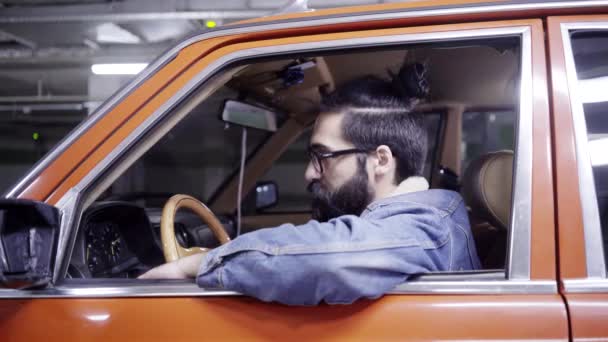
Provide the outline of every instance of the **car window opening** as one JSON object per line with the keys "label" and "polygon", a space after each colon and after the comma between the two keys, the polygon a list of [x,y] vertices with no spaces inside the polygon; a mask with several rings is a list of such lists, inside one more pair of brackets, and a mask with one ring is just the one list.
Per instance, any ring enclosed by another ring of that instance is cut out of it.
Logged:
{"label": "car window opening", "polygon": [[[427,100],[419,103],[412,111],[422,114],[428,135],[428,149],[423,174],[433,188],[451,190],[463,193],[477,250],[485,272],[504,269],[509,235],[511,204],[511,186],[519,99],[520,47],[518,39],[507,37],[494,39],[444,43],[429,43],[386,49],[342,51],[313,56],[272,58],[248,63],[194,109],[119,177],[85,212],[80,223],[68,276],[74,278],[135,278],[144,271],[163,262],[160,224],[163,204],[171,195],[179,193],[189,194],[209,206],[231,237],[288,222],[299,224],[309,221],[311,196],[303,177],[308,161],[306,151],[320,98],[323,94],[364,73],[387,77],[387,70],[394,70],[406,60],[423,63],[428,69],[431,92]],[[227,123],[220,116],[226,100],[237,100],[272,112],[276,117],[276,132]],[[219,244],[207,226],[194,213],[180,209],[175,217],[175,238],[183,248],[198,246],[213,248]],[[479,178],[481,169],[493,170],[483,180]],[[495,201],[491,203],[482,200],[489,192]]]}

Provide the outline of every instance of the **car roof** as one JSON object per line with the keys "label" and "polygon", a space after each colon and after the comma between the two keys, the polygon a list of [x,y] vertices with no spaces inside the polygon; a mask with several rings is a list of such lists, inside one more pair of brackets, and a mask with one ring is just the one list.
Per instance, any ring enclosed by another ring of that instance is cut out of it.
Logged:
{"label": "car roof", "polygon": [[422,14],[426,11],[433,15],[444,14],[458,14],[462,12],[483,12],[487,13],[498,12],[510,12],[516,10],[523,11],[535,9],[561,9],[583,7],[606,6],[604,1],[583,1],[561,0],[545,1],[523,0],[415,0],[400,2],[338,7],[299,12],[281,13],[263,17],[244,20],[228,24],[217,29],[230,28],[259,24],[278,23],[293,21],[300,21],[335,18],[360,15],[402,13]]}
{"label": "car roof", "polygon": [[[348,6],[318,10],[313,10],[301,12],[281,13],[264,17],[245,20],[232,23],[225,26],[232,26],[259,23],[278,22],[293,19],[303,20],[310,19],[317,19],[350,15],[379,13],[397,11],[401,12],[408,11],[434,10],[445,9],[444,10],[471,7],[477,7],[486,5],[495,5],[500,3],[511,4],[522,3],[522,1],[489,0],[425,0],[421,1],[412,1],[352,6]],[[541,3],[544,1],[525,1],[526,4]]]}

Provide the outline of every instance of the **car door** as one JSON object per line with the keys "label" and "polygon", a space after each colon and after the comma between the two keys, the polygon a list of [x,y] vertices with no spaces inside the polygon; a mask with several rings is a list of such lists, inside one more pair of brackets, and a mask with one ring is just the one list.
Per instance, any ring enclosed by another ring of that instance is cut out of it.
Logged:
{"label": "car door", "polygon": [[[136,88],[127,88],[70,138],[26,180],[12,192],[10,196],[40,199],[59,207],[62,212],[62,233],[55,267],[56,287],[39,290],[0,290],[0,332],[10,340],[29,340],[52,337],[63,340],[177,339],[267,340],[278,337],[305,339],[380,340],[389,339],[443,340],[568,339],[567,311],[557,289],[550,132],[546,68],[542,22],[538,20],[501,21],[417,27],[406,20],[394,20],[391,28],[386,28],[386,20],[375,20],[371,13],[368,19],[357,18],[358,26],[348,22],[324,30],[335,33],[322,33],[312,20],[258,25],[253,28],[228,30],[221,36],[192,38],[153,65],[159,70],[142,75]],[[213,74],[232,62],[274,54],[340,50],[373,46],[491,38],[512,37],[518,39],[521,53],[519,85],[517,146],[515,152],[513,205],[506,269],[459,274],[433,274],[401,285],[378,300],[360,300],[350,305],[303,307],[289,307],[273,303],[265,303],[230,292],[198,288],[193,283],[166,281],[97,281],[64,279],[70,250],[82,211],[97,197],[109,175],[119,173],[124,166],[160,128],[155,123],[180,111],[172,111],[190,92]]]}
{"label": "car door", "polygon": [[603,340],[608,338],[608,330],[604,323],[608,318],[608,281],[606,277],[605,253],[607,237],[605,167],[606,146],[605,137],[608,133],[608,98],[606,94],[608,58],[608,15],[553,17],[548,22],[550,49],[554,115],[553,125],[556,169],[559,264],[559,274],[571,319],[572,336],[574,340]]}

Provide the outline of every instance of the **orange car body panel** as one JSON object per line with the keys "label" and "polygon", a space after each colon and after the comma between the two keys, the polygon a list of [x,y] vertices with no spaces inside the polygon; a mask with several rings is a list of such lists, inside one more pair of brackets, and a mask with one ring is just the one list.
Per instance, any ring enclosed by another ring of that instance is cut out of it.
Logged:
{"label": "orange car body panel", "polygon": [[532,196],[532,216],[530,278],[535,279],[556,279],[556,266],[554,207],[553,197],[546,195],[552,192],[553,183],[552,170],[550,121],[547,87],[547,71],[542,22],[538,20],[533,22],[532,39],[532,79],[533,113],[533,149]]}
{"label": "orange car body panel", "polygon": [[[304,307],[291,307],[264,303],[248,298],[137,298],[107,299],[39,299],[31,301],[14,301],[15,311],[0,318],[1,335],[9,341],[64,341],[68,340],[105,341],[131,340],[152,341],[161,340],[182,341],[205,340],[232,341],[265,341],[280,338],[305,341],[341,340],[345,341],[422,340],[566,340],[568,332],[566,315],[561,298],[557,295],[532,296],[528,295],[474,296],[445,295],[441,296],[416,295],[389,295],[375,301],[359,301],[351,305]],[[41,322],[42,324],[29,324],[24,328],[24,322]]]}
{"label": "orange car body panel", "polygon": [[606,322],[608,322],[608,293],[587,293],[583,294],[565,294],[568,302],[571,325],[571,333],[573,340],[584,341],[606,341],[608,328]]}
{"label": "orange car body panel", "polygon": [[582,211],[577,174],[578,173],[574,133],[570,101],[561,33],[558,23],[555,18],[548,18],[548,33],[551,61],[553,113],[552,130],[553,135],[560,137],[559,141],[554,141],[555,169],[556,189],[555,193],[558,228],[559,254],[559,266],[561,278],[586,278],[586,260],[582,219]]}

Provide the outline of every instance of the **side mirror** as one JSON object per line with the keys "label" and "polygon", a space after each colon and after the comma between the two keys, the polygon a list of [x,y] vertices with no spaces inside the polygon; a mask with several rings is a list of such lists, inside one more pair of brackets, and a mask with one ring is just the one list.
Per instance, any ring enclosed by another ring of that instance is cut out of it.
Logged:
{"label": "side mirror", "polygon": [[255,194],[256,192],[256,210],[261,210],[269,208],[277,204],[278,202],[278,185],[274,182],[261,182],[256,185]]}
{"label": "side mirror", "polygon": [[54,263],[58,241],[59,231],[59,212],[57,208],[41,202],[17,199],[0,199],[0,287],[20,289],[47,285],[52,281]]}
{"label": "side mirror", "polygon": [[255,128],[267,131],[275,132],[277,129],[277,114],[270,110],[254,106],[243,102],[232,100],[227,100],[224,104],[221,116],[221,119],[226,122],[243,126]]}

